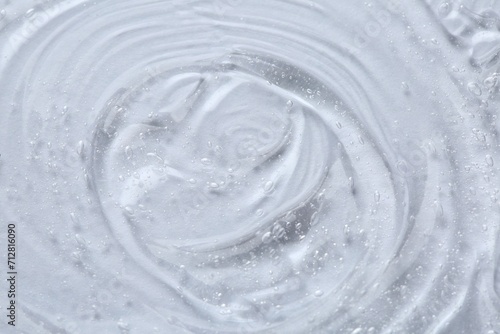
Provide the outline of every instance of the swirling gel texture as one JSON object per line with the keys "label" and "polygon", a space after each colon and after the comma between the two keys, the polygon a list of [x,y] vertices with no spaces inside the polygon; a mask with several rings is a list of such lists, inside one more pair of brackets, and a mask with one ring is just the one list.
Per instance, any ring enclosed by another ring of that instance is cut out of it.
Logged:
{"label": "swirling gel texture", "polygon": [[0,2],[0,200],[2,223],[16,222],[18,242],[18,333],[500,333],[499,167],[498,77],[500,42],[500,3],[492,1],[399,1],[215,0],[32,1]]}

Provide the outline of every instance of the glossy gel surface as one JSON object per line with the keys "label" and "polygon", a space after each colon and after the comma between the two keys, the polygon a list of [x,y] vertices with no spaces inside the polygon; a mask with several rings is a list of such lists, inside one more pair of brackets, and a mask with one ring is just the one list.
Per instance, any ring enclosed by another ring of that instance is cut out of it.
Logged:
{"label": "glossy gel surface", "polygon": [[[0,1],[0,221],[4,230],[11,221],[17,225],[17,328],[6,325],[3,298],[1,333],[314,333],[424,333],[500,334],[500,191],[499,104],[500,1],[305,0],[194,0]],[[5,233],[0,233],[0,247],[7,247]],[[3,280],[1,297],[8,284]]]}

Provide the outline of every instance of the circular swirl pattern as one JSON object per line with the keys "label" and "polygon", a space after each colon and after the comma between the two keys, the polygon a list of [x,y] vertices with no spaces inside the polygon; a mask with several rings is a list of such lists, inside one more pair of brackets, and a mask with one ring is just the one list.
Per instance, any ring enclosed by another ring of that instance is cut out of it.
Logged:
{"label": "circular swirl pattern", "polygon": [[459,6],[453,2],[420,1],[410,5],[396,0],[362,4],[345,1],[183,1],[135,0],[90,2],[71,0],[11,3],[0,11],[0,78],[2,111],[0,177],[5,189],[0,195],[5,217],[23,227],[18,246],[25,274],[20,300],[21,328],[25,332],[216,333],[495,333],[500,330],[500,263],[498,181],[498,42],[500,34],[495,8],[487,10],[479,1]]}

